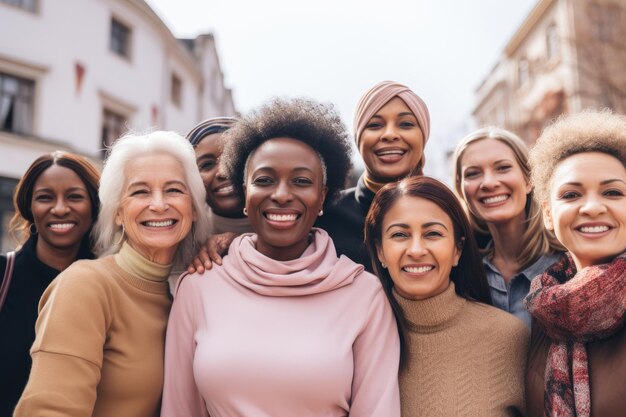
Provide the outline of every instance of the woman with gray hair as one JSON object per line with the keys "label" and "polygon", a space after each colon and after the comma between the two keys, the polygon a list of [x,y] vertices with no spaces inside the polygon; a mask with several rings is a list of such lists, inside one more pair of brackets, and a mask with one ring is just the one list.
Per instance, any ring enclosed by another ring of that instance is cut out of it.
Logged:
{"label": "woman with gray hair", "polygon": [[40,314],[36,327],[36,339],[31,351],[33,366],[29,381],[15,412],[15,416],[114,416],[145,417],[158,415],[163,382],[163,361],[165,330],[171,304],[167,279],[172,268],[185,267],[199,244],[207,239],[208,221],[202,214],[206,212],[204,187],[196,166],[193,148],[185,139],[173,132],[155,132],[147,135],[127,135],[115,143],[105,164],[99,188],[100,211],[95,230],[97,259],[76,262],[62,273],[45,292],[40,302]]}

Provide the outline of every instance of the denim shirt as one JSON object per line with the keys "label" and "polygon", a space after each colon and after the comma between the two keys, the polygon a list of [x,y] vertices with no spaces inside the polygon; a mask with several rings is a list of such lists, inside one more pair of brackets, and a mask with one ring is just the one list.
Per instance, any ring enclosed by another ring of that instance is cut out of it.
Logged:
{"label": "denim shirt", "polygon": [[498,308],[508,312],[519,318],[530,328],[531,322],[531,316],[524,306],[523,301],[530,289],[530,283],[534,277],[541,274],[550,266],[559,259],[560,253],[543,255],[532,264],[512,277],[508,285],[496,267],[485,257],[483,257],[483,262],[492,299],[493,305]]}

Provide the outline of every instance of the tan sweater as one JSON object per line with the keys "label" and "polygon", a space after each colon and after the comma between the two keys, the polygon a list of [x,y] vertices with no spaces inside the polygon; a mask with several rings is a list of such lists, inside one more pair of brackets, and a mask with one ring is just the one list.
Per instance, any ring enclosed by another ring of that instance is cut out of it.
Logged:
{"label": "tan sweater", "polygon": [[153,264],[141,257],[126,245],[119,254],[96,260],[76,262],[55,279],[40,300],[40,314],[36,326],[36,339],[31,351],[33,362],[30,378],[14,414],[15,417],[118,417],[150,417],[158,415],[163,382],[163,363],[165,330],[171,302],[167,281],[170,268]]}
{"label": "tan sweater", "polygon": [[462,299],[456,293],[452,282],[444,293],[425,300],[413,301],[394,294],[409,322],[409,369],[401,371],[399,379],[403,417],[422,416],[426,417],[473,416],[480,417],[513,416],[524,415],[524,376],[529,336],[528,330],[522,321],[494,307]]}

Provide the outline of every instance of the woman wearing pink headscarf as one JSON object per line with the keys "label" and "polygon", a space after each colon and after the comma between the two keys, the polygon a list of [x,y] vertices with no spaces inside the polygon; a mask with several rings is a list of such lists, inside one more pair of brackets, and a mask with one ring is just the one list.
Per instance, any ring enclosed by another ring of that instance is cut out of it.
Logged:
{"label": "woman wearing pink headscarf", "polygon": [[429,136],[430,122],[429,111],[424,101],[407,86],[391,81],[384,81],[375,85],[366,92],[358,102],[354,120],[354,132],[356,144],[365,164],[365,172],[359,179],[356,187],[344,190],[336,203],[324,216],[319,218],[316,226],[325,229],[333,240],[338,253],[345,255],[371,270],[371,262],[363,242],[363,234],[365,218],[375,194],[384,185],[412,175],[422,175],[424,164],[424,148]]}

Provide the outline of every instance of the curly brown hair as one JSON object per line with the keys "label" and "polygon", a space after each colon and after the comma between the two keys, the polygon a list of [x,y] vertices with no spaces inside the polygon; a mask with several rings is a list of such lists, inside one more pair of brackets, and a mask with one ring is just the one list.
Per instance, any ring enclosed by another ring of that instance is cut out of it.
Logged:
{"label": "curly brown hair", "polygon": [[626,168],[626,116],[614,114],[609,110],[597,111],[588,110],[577,114],[562,116],[545,129],[530,152],[529,162],[531,167],[531,180],[535,188],[535,196],[540,202],[549,201],[550,183],[555,168],[561,161],[570,156],[581,153],[590,152],[600,152],[615,156]]}
{"label": "curly brown hair", "polygon": [[323,104],[307,98],[274,98],[237,122],[233,127],[224,133],[225,147],[220,162],[241,198],[244,198],[243,188],[246,163],[252,153],[262,144],[268,140],[281,137],[288,137],[305,143],[319,154],[327,170],[326,175],[328,191],[324,205],[329,206],[344,187],[347,175],[351,165],[351,144],[348,132],[339,115],[331,104]]}

